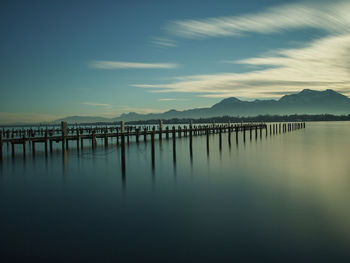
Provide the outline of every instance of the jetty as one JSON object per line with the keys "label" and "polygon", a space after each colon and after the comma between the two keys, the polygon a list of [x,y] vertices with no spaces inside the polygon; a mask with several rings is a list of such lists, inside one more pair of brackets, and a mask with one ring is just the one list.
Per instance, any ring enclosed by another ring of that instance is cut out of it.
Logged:
{"label": "jetty", "polygon": [[265,124],[267,123],[250,123],[194,125],[191,121],[189,125],[168,126],[164,127],[161,120],[157,126],[126,126],[123,120],[120,125],[110,126],[68,126],[66,122],[61,122],[60,127],[48,128],[39,127],[35,129],[31,128],[4,129],[0,130],[0,161],[3,157],[3,149],[4,145],[11,146],[11,156],[14,157],[18,149],[17,145],[21,146],[23,155],[28,154],[26,146],[30,145],[31,153],[36,154],[36,144],[42,144],[41,150],[47,154],[53,151],[53,144],[60,144],[63,151],[67,150],[73,145],[68,142],[76,142],[72,144],[79,150],[88,146],[96,149],[98,139],[102,139],[104,146],[108,146],[112,138],[116,138],[116,146],[121,146],[122,163],[125,163],[125,144],[131,141],[138,143],[142,140],[146,143],[149,138],[152,145],[152,155],[154,155],[154,147],[155,139],[161,140],[165,139],[167,140],[172,139],[174,148],[176,148],[176,139],[181,139],[181,137],[190,137],[190,146],[192,149],[192,137],[201,135],[207,137],[207,148],[209,151],[209,134],[218,134],[221,146],[222,142],[222,133],[228,133],[228,143],[231,144],[231,135],[233,132],[238,143],[238,133],[243,133],[243,140],[245,141],[247,135],[251,139],[253,136],[258,137],[275,135],[305,128],[305,122],[281,123]]}

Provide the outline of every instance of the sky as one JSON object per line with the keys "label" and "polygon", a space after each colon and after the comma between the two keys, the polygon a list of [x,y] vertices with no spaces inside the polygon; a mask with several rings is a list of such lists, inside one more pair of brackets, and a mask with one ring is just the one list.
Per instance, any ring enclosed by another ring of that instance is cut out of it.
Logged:
{"label": "sky", "polygon": [[68,115],[116,117],[122,113],[133,112],[142,113],[161,112],[173,109],[179,110],[210,106],[227,97],[235,97],[245,100],[278,98],[285,94],[294,93],[306,88],[318,90],[333,89],[350,96],[350,1],[333,0],[295,1],[270,0],[220,1],[193,0],[161,1],[88,1],[57,1],[11,0],[2,2],[0,10],[0,123],[51,121]]}

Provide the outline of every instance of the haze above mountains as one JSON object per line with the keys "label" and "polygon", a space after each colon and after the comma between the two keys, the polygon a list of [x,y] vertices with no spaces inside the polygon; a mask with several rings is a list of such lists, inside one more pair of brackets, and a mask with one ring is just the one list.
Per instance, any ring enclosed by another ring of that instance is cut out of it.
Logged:
{"label": "haze above mountains", "polygon": [[58,123],[65,120],[69,123],[89,123],[102,122],[133,121],[142,120],[184,118],[206,118],[224,116],[246,116],[269,115],[307,114],[332,114],[337,115],[346,114],[350,114],[350,98],[330,89],[323,91],[318,91],[305,89],[298,93],[284,96],[277,100],[265,100],[243,101],[234,97],[227,98],[208,108],[197,108],[183,111],[171,110],[161,113],[140,114],[133,112],[121,114],[119,117],[113,118],[78,116],[74,116],[68,117],[54,121],[53,123]]}

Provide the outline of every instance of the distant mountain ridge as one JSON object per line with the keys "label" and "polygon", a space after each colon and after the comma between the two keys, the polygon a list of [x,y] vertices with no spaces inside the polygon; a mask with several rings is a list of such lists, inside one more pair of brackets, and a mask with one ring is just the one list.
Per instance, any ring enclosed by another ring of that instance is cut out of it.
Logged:
{"label": "distant mountain ridge", "polygon": [[234,97],[226,98],[209,108],[197,108],[183,111],[171,110],[161,113],[139,114],[134,112],[124,113],[115,118],[91,117],[74,116],[57,120],[54,122],[66,121],[69,123],[81,123],[104,122],[115,122],[123,120],[128,121],[159,119],[188,118],[203,118],[223,116],[253,116],[270,114],[271,115],[302,114],[333,114],[337,115],[344,114],[350,114],[350,98],[335,91],[330,89],[319,91],[309,89],[305,89],[298,93],[283,96],[278,100],[265,100],[243,101]]}

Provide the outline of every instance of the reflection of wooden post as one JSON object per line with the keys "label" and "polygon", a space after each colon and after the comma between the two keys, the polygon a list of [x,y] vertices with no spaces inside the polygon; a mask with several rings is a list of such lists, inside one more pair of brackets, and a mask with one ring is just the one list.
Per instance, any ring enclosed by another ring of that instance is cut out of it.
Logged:
{"label": "reflection of wooden post", "polygon": [[125,172],[125,123],[123,120],[121,123],[121,157],[122,167],[122,171]]}
{"label": "reflection of wooden post", "polygon": [[206,127],[206,135],[207,149],[207,154],[209,154],[209,127]]}
{"label": "reflection of wooden post", "polygon": [[62,121],[61,124],[62,140],[62,150],[65,150],[65,146],[67,133],[67,122]]}
{"label": "reflection of wooden post", "polygon": [[144,128],[144,142],[147,142],[147,128]]}
{"label": "reflection of wooden post", "polygon": [[12,157],[16,156],[15,155],[15,146],[13,142],[11,142],[12,153]]}
{"label": "reflection of wooden post", "polygon": [[105,128],[104,135],[104,141],[105,147],[108,147],[108,132],[107,128]]}
{"label": "reflection of wooden post", "polygon": [[96,132],[94,129],[92,132],[92,148],[95,148],[97,143],[96,140]]}
{"label": "reflection of wooden post", "polygon": [[155,134],[155,129],[152,129],[151,136],[151,153],[152,163],[152,167],[154,170],[155,162],[155,144],[154,140]]}
{"label": "reflection of wooden post", "polygon": [[0,131],[0,160],[2,160],[3,154],[3,145],[2,138],[2,134]]}
{"label": "reflection of wooden post", "polygon": [[136,143],[139,143],[139,132],[140,128],[136,128],[136,132],[135,137],[136,135],[135,139],[136,137]]}
{"label": "reflection of wooden post", "polygon": [[79,145],[80,135],[80,131],[78,127],[76,129],[77,138],[76,139],[76,145],[78,152],[79,150]]}
{"label": "reflection of wooden post", "polygon": [[46,129],[45,134],[45,154],[49,153],[48,152],[48,132]]}
{"label": "reflection of wooden post", "polygon": [[247,127],[243,126],[243,140],[245,143],[246,139],[246,128]]}
{"label": "reflection of wooden post", "polygon": [[176,131],[174,125],[172,128],[172,132],[173,148],[173,161],[176,162]]}
{"label": "reflection of wooden post", "polygon": [[169,128],[167,125],[166,130],[166,138],[168,141],[169,137]]}
{"label": "reflection of wooden post", "polygon": [[25,158],[26,154],[26,143],[25,134],[24,132],[22,140],[23,151],[23,155]]}
{"label": "reflection of wooden post", "polygon": [[163,121],[161,120],[159,120],[159,140],[162,141],[162,131]]}

